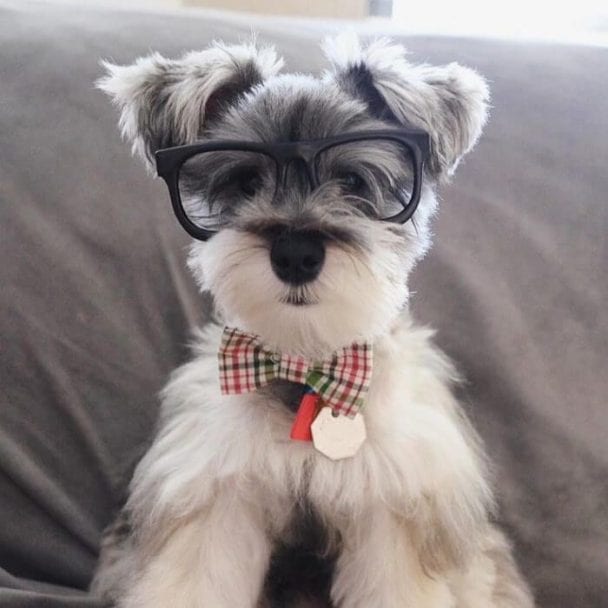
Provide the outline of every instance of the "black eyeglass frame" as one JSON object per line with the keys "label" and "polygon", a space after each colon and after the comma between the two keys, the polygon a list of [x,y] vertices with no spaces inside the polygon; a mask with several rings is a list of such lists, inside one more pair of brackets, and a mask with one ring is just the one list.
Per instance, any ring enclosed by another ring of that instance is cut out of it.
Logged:
{"label": "black eyeglass frame", "polygon": [[164,180],[168,187],[174,213],[182,227],[194,238],[205,241],[218,232],[200,227],[190,220],[183,207],[179,187],[179,176],[182,165],[189,159],[199,153],[230,150],[262,153],[274,160],[278,173],[277,178],[285,174],[284,168],[294,160],[304,161],[307,168],[309,180],[314,188],[320,185],[317,173],[316,157],[327,149],[346,143],[378,139],[393,140],[405,146],[410,153],[414,168],[414,179],[411,198],[403,210],[393,216],[380,220],[396,223],[404,223],[412,217],[420,200],[424,164],[428,159],[430,152],[430,136],[425,131],[417,129],[387,129],[355,132],[314,140],[268,143],[234,140],[218,140],[161,149],[155,152],[157,174]]}

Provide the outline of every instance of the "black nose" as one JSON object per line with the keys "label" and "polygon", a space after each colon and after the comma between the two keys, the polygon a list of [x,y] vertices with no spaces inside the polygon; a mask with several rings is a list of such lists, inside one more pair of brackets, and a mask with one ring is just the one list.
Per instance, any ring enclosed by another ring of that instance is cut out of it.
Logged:
{"label": "black nose", "polygon": [[304,284],[313,280],[317,277],[323,265],[325,256],[325,248],[322,237],[319,233],[311,231],[295,231],[285,230],[274,236],[272,240],[270,255],[272,267],[278,278],[285,282],[295,286]]}

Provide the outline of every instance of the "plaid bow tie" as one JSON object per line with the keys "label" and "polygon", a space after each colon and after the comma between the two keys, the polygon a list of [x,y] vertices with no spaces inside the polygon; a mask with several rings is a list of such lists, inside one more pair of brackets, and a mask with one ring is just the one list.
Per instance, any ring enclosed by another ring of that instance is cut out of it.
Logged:
{"label": "plaid bow tie", "polygon": [[283,354],[266,349],[257,336],[243,332],[235,328],[225,327],[220,348],[218,352],[221,390],[223,394],[237,394],[254,391],[277,379],[282,379],[309,385],[333,411],[353,418],[362,406],[370,384],[372,369],[372,346],[367,343],[356,343],[336,351],[327,361],[311,362],[302,357]]}

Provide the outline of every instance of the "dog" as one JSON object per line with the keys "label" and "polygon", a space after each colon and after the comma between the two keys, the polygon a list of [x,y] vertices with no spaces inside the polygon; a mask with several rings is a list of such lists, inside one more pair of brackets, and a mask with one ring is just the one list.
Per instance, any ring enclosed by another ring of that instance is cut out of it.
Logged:
{"label": "dog", "polygon": [[194,238],[187,261],[200,287],[214,297],[218,319],[197,332],[192,360],[175,371],[163,392],[157,436],[135,471],[126,505],[105,536],[92,590],[120,608],[243,608],[329,605],[342,608],[532,608],[534,599],[514,560],[509,542],[493,521],[495,509],[488,464],[481,443],[452,393],[459,374],[432,341],[432,331],[415,325],[408,312],[408,275],[431,245],[430,223],[438,205],[436,192],[479,138],[488,114],[489,88],[479,73],[454,63],[440,67],[410,64],[403,47],[383,39],[363,45],[354,34],[325,40],[328,68],[320,77],[280,73],[284,63],[272,48],[252,42],[232,46],[221,43],[172,61],[154,53],[128,66],[105,64],[106,74],[97,84],[119,107],[121,132],[144,162],[166,180],[178,220]]}

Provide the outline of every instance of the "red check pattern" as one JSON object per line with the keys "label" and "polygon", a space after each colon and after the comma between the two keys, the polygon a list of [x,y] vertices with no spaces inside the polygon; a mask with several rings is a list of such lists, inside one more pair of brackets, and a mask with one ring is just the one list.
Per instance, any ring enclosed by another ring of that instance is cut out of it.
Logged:
{"label": "red check pattern", "polygon": [[235,328],[225,327],[218,356],[221,392],[225,394],[240,394],[254,391],[279,378],[309,385],[334,412],[353,418],[363,405],[371,380],[373,357],[373,349],[370,343],[354,343],[333,353],[329,359],[322,361],[309,361],[305,358],[272,351],[266,348],[258,337]]}

